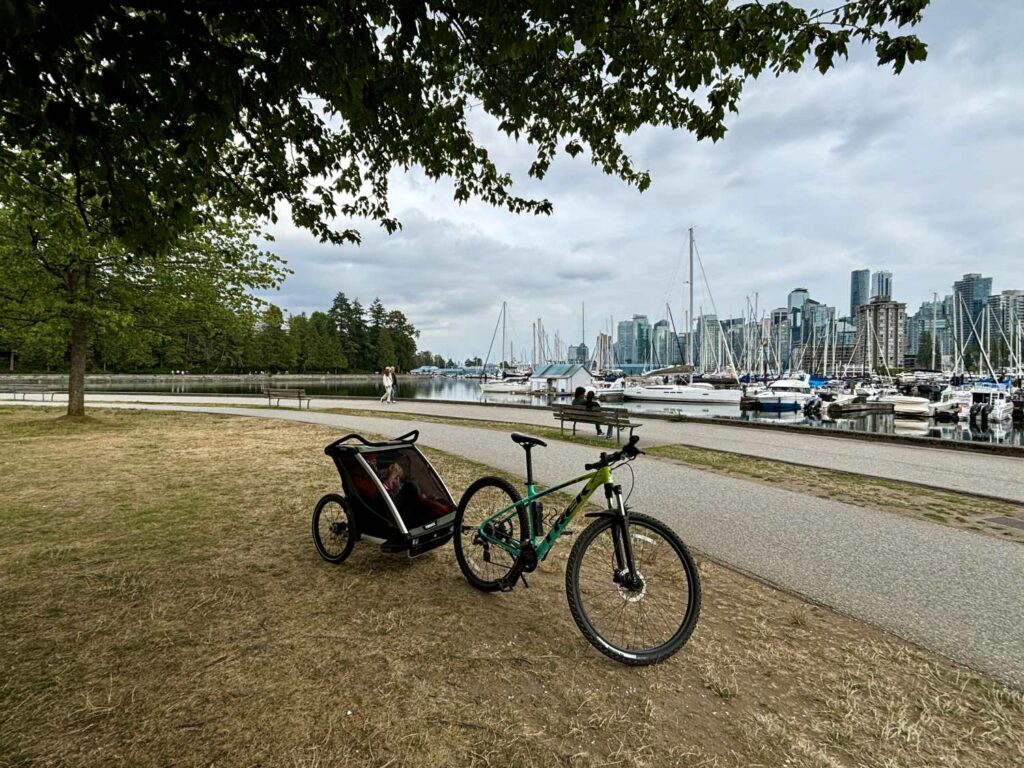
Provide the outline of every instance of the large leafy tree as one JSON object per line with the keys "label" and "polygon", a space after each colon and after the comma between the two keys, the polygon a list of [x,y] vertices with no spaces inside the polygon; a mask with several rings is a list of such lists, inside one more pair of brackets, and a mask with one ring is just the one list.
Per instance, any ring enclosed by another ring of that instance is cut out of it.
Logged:
{"label": "large leafy tree", "polygon": [[[109,233],[89,227],[78,206],[97,204],[60,173],[48,169],[37,159],[22,153],[17,165],[0,168],[0,327],[16,349],[44,340],[67,361],[69,373],[68,416],[83,416],[85,370],[99,337],[107,340],[106,348],[120,349],[126,355],[145,346],[137,340],[166,332],[176,318],[213,316],[223,312],[244,312],[254,305],[250,290],[273,288],[285,274],[279,260],[254,246],[255,229],[243,221],[210,214],[205,223],[161,250],[142,256]],[[28,176],[47,180],[45,186],[23,183]]]}
{"label": "large leafy tree", "polygon": [[[29,149],[71,183],[81,217],[138,249],[158,249],[206,217],[210,199],[233,211],[273,218],[279,203],[286,202],[296,223],[333,242],[356,241],[359,233],[345,227],[352,218],[375,220],[390,231],[399,226],[388,206],[387,173],[393,168],[421,167],[431,178],[451,176],[458,201],[475,196],[517,212],[548,212],[551,204],[514,195],[511,177],[497,167],[467,122],[473,108],[492,116],[501,132],[531,144],[537,155],[528,173],[543,178],[557,152],[587,153],[594,164],[643,190],[650,180],[623,151],[621,138],[645,125],[668,125],[706,139],[720,139],[748,77],[796,71],[809,62],[825,73],[856,44],[874,45],[878,63],[899,70],[926,55],[925,45],[901,28],[918,23],[929,0],[851,0],[813,11],[788,1],[682,0],[510,0],[237,2],[233,0],[95,0],[77,3],[8,0],[0,4],[0,162]],[[25,179],[43,185],[48,176]]]}

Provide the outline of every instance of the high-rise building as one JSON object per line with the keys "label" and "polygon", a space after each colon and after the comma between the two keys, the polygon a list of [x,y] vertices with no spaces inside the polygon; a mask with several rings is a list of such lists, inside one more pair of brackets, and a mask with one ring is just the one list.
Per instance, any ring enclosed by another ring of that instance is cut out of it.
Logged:
{"label": "high-rise building", "polygon": [[697,369],[701,371],[712,371],[724,368],[726,363],[722,358],[722,335],[717,315],[711,314],[697,316],[697,325],[695,331]]}
{"label": "high-rise building", "polygon": [[617,363],[622,364],[641,364],[650,362],[651,327],[646,315],[634,315],[632,320],[618,322],[618,356]]}
{"label": "high-rise building", "polygon": [[633,321],[628,320],[617,323],[617,340],[615,343],[616,359],[615,361],[617,365],[632,364],[636,362],[634,358],[635,352],[635,325]]}
{"label": "high-rise building", "polygon": [[892,273],[888,271],[878,271],[873,274],[871,280],[871,298],[880,297],[888,300],[892,298],[893,293],[892,289],[893,279]]}
{"label": "high-rise building", "polygon": [[601,370],[615,368],[612,338],[610,335],[603,333],[598,333],[594,356],[595,365],[597,370]]}
{"label": "high-rise building", "polygon": [[809,292],[804,288],[796,288],[789,293],[787,306],[788,306],[790,330],[791,334],[791,344],[798,344],[801,340],[801,333],[803,322],[803,308],[805,303],[809,297]]}
{"label": "high-rise building", "polygon": [[954,327],[956,342],[962,349],[970,347],[977,349],[980,345],[981,319],[991,295],[992,278],[983,276],[979,273],[969,273],[964,275],[962,280],[953,282],[953,290],[954,316],[956,320]]}
{"label": "high-rise building", "polygon": [[988,302],[989,312],[988,345],[993,365],[1000,366],[1008,366],[1022,354],[1024,335],[1024,290],[1004,290],[1000,294],[991,296]]}
{"label": "high-rise building", "polygon": [[652,328],[652,347],[654,358],[652,362],[655,366],[664,366],[678,364],[682,360],[677,342],[677,335],[673,332],[669,320],[659,320]]}
{"label": "high-rise building", "polygon": [[926,301],[922,303],[917,313],[907,317],[905,327],[905,353],[909,356],[914,356],[923,361],[925,365],[931,366],[931,350],[935,350],[935,367],[942,367],[952,349],[948,324],[949,320],[946,313],[947,303],[944,299],[933,302]]}
{"label": "high-rise building", "polygon": [[857,324],[858,333],[857,348],[854,358],[855,363],[869,370],[879,371],[902,367],[905,344],[904,340],[905,326],[905,304],[878,296],[872,298],[869,303],[860,307],[858,311]]}
{"label": "high-rise building", "polygon": [[569,345],[567,353],[567,362],[571,363],[586,364],[589,360],[589,350],[585,342],[578,345]]}
{"label": "high-rise building", "polygon": [[792,339],[789,309],[784,307],[772,310],[769,319],[769,339],[768,364],[770,369],[780,373],[789,367]]}
{"label": "high-rise building", "polygon": [[869,293],[870,287],[870,270],[866,269],[856,270],[851,272],[850,305],[850,318],[856,318],[857,310],[861,305],[867,303],[870,297]]}
{"label": "high-rise building", "polygon": [[636,347],[635,358],[637,362],[646,363],[651,363],[651,326],[646,315],[634,315],[634,321],[636,324]]}

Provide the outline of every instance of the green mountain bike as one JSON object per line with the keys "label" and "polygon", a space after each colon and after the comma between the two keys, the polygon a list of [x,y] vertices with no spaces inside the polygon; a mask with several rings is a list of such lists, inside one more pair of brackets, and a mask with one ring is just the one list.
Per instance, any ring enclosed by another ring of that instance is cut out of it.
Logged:
{"label": "green mountain bike", "polygon": [[[514,433],[510,438],[526,450],[527,496],[522,499],[513,485],[498,477],[482,477],[468,487],[459,503],[455,521],[455,552],[461,571],[472,586],[487,592],[510,590],[543,560],[593,494],[603,487],[608,507],[603,511],[584,513],[595,520],[579,534],[570,553],[566,573],[566,593],[574,620],[588,641],[609,658],[630,665],[648,665],[668,659],[686,643],[698,622],[701,600],[699,574],[689,550],[672,529],[655,518],[632,511],[623,500],[621,487],[613,481],[613,470],[641,456],[636,435],[619,452],[601,454],[598,462],[585,465],[588,473],[538,492],[533,481],[531,449],[547,444],[536,438]],[[542,497],[585,480],[586,485],[545,530]]]}

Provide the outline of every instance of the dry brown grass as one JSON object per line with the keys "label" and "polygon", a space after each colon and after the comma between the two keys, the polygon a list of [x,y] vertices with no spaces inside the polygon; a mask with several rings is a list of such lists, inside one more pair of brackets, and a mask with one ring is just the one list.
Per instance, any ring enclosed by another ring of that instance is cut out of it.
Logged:
{"label": "dry brown grass", "polygon": [[[449,547],[410,562],[359,543],[348,563],[332,567],[315,556],[308,529],[311,509],[319,495],[339,485],[322,447],[334,434],[318,427],[227,417],[97,410],[89,423],[69,425],[35,409],[0,409],[0,765],[217,765],[427,767],[458,766],[1010,766],[1024,759],[1024,696],[921,650],[705,561],[701,566],[706,591],[703,615],[694,638],[670,663],[640,670],[616,665],[591,649],[572,623],[563,595],[564,545],[537,571],[529,588],[498,596],[478,594],[463,581]],[[482,468],[431,451],[432,459],[457,495]]]}

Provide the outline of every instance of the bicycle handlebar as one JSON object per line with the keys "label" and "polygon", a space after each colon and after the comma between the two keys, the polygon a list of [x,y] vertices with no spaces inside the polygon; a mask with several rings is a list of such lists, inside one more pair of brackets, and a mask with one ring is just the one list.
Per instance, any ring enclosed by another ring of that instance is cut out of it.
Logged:
{"label": "bicycle handlebar", "polygon": [[610,454],[602,452],[598,462],[584,465],[586,470],[594,470],[611,465],[624,459],[630,460],[645,453],[635,446],[639,440],[639,436],[634,435],[630,437],[628,443],[620,450]]}

